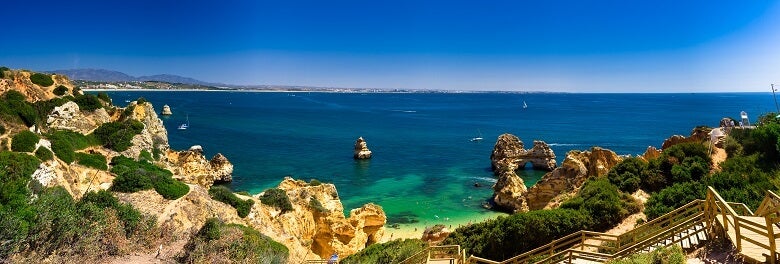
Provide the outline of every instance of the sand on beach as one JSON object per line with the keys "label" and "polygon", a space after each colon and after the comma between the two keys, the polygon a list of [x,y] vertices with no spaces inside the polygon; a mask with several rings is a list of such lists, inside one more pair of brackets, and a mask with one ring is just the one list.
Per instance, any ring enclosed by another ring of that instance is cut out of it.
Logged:
{"label": "sand on beach", "polygon": [[506,216],[506,214],[497,212],[494,214],[483,214],[477,215],[467,218],[457,219],[441,218],[436,221],[429,221],[407,224],[400,224],[396,227],[392,227],[386,224],[384,234],[382,238],[379,242],[382,243],[398,239],[406,239],[413,238],[420,239],[425,229],[440,224],[444,225],[450,232],[452,232],[459,227],[481,222],[491,219],[494,219],[499,216]]}

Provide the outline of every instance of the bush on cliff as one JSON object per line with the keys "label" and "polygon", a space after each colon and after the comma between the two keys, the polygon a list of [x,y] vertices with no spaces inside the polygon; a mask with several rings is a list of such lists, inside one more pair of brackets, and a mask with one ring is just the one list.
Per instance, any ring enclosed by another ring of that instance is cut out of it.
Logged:
{"label": "bush on cliff", "polygon": [[90,154],[88,153],[75,153],[76,160],[78,164],[100,170],[108,170],[107,162],[106,157],[99,153]]}
{"label": "bush on cliff", "polygon": [[641,210],[639,202],[629,195],[620,192],[616,186],[610,183],[608,179],[604,178],[588,180],[575,197],[563,203],[560,208],[580,210],[589,215],[593,221],[593,223],[588,230],[600,231],[604,231],[615,226],[621,222],[624,218]]}
{"label": "bush on cliff", "polygon": [[183,263],[228,263],[232,262],[251,263],[260,263],[279,264],[286,263],[289,255],[289,250],[283,245],[262,234],[256,230],[242,225],[232,224],[225,224],[214,218],[206,220],[206,223],[201,230],[192,236],[184,248],[184,254],[178,260]]}
{"label": "bush on cliff", "polygon": [[628,193],[632,193],[638,190],[642,181],[641,176],[644,171],[647,170],[648,164],[643,160],[634,157],[630,157],[617,164],[611,169],[607,175],[609,181],[619,187],[621,191]]}
{"label": "bush on cliff", "polygon": [[131,140],[135,135],[140,134],[144,127],[142,123],[136,120],[126,120],[122,122],[114,122],[104,123],[93,132],[93,134],[101,144],[107,148],[120,152],[128,149],[132,144]]}
{"label": "bush on cliff", "polygon": [[53,85],[54,83],[51,76],[52,75],[40,73],[33,73],[30,77],[31,82],[38,85],[43,87],[47,87]]}
{"label": "bush on cliff", "polygon": [[251,199],[243,200],[237,197],[231,190],[226,187],[222,186],[212,186],[208,192],[211,197],[216,200],[224,203],[234,207],[237,211],[238,216],[243,218],[246,217],[254,204],[254,200]]}
{"label": "bush on cliff", "polygon": [[26,96],[15,90],[9,90],[3,94],[3,100],[0,100],[0,116],[5,120],[11,122],[22,122],[28,127],[36,124],[39,115],[31,103],[25,101]]}
{"label": "bush on cliff", "polygon": [[676,183],[671,186],[651,195],[646,203],[644,212],[648,220],[651,220],[670,212],[677,208],[686,204],[696,199],[704,199],[706,194],[706,186],[699,182],[683,182],[679,183]]}
{"label": "bush on cliff", "polygon": [[51,141],[52,146],[52,150],[56,155],[59,158],[68,163],[74,162],[76,158],[75,151],[78,150],[84,149],[90,146],[101,145],[93,136],[87,136],[74,131],[64,130],[55,130],[45,135],[45,137]]}
{"label": "bush on cliff", "polygon": [[41,161],[45,161],[52,160],[53,158],[53,153],[47,148],[43,147],[39,147],[35,152],[35,156],[41,160]]}
{"label": "bush on cliff", "polygon": [[111,99],[106,92],[98,92],[97,97],[104,102],[109,105],[112,105],[112,101]]}
{"label": "bush on cliff", "polygon": [[154,188],[157,193],[170,200],[177,199],[189,192],[189,186],[172,178],[172,172],[158,167],[144,160],[138,161],[122,156],[117,156],[112,159],[111,164],[112,165],[111,172],[118,175],[114,180],[112,185],[111,190],[121,192],[126,192],[130,193]]}
{"label": "bush on cliff", "polygon": [[58,96],[62,96],[64,95],[68,92],[68,88],[62,85],[58,85],[53,91],[53,95],[54,94]]}
{"label": "bush on cliff", "polygon": [[35,146],[38,142],[40,140],[39,136],[32,132],[27,130],[25,130],[13,136],[12,140],[11,149],[17,152],[32,152],[35,150]]}
{"label": "bush on cliff", "polygon": [[496,260],[504,260],[548,243],[556,239],[590,227],[593,221],[590,216],[581,210],[563,209],[554,209],[550,210],[540,210],[515,214],[457,228],[442,244],[458,244],[467,250],[468,254]]}
{"label": "bush on cliff", "polygon": [[288,212],[293,210],[292,205],[285,191],[277,188],[272,188],[266,190],[260,198],[261,202],[266,205],[272,206],[278,209],[283,213]]}
{"label": "bush on cliff", "polygon": [[103,106],[100,100],[97,96],[90,94],[86,94],[80,95],[76,95],[74,102],[79,105],[78,106],[81,111],[86,111],[90,112],[98,109],[103,107]]}
{"label": "bush on cliff", "polygon": [[388,242],[371,245],[360,251],[341,260],[340,263],[345,264],[378,263],[399,263],[404,260],[421,251],[428,247],[427,242],[417,239],[397,239]]}

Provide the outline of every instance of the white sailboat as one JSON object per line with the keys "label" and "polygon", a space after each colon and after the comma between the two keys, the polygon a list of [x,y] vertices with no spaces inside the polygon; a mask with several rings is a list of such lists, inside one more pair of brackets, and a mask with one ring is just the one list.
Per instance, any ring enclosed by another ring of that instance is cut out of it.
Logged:
{"label": "white sailboat", "polygon": [[525,101],[523,101],[523,109],[526,109],[528,107]]}
{"label": "white sailboat", "polygon": [[471,142],[477,142],[483,140],[483,138],[480,130],[478,130],[478,136],[470,139]]}
{"label": "white sailboat", "polygon": [[181,130],[185,130],[189,127],[189,123],[188,114],[187,116],[186,123],[183,123],[178,126],[178,129]]}

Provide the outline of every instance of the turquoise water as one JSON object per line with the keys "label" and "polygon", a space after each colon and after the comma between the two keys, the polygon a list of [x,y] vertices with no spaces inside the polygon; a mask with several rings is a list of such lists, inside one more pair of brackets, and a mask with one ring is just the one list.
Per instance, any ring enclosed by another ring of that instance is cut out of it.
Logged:
{"label": "turquoise water", "polygon": [[[584,150],[594,146],[609,148],[620,154],[642,154],[648,145],[659,147],[665,138],[674,134],[687,134],[697,125],[717,126],[721,117],[736,117],[745,109],[754,119],[757,114],[774,110],[774,102],[770,93],[691,94],[370,94],[217,92],[156,92],[110,92],[111,97],[122,106],[125,100],[143,97],[152,102],[158,111],[167,103],[175,115],[163,118],[173,149],[185,149],[194,144],[202,145],[208,156],[221,152],[236,166],[231,189],[256,193],[277,185],[285,175],[307,180],[312,179],[335,183],[347,211],[370,201],[382,205],[392,222],[432,222],[444,219],[465,219],[494,214],[481,208],[481,203],[492,195],[490,187],[495,181],[490,169],[490,155],[497,135],[508,132],[519,136],[529,147],[536,138],[550,144],[561,162],[567,151],[574,149]],[[352,156],[353,144],[358,136],[365,137],[374,157],[367,161],[353,161]],[[528,186],[536,182],[544,173],[527,170],[520,173]],[[190,122],[189,130],[176,130],[188,114]],[[480,133],[486,139],[481,142],[469,142]],[[521,108],[524,100],[529,108]]]}

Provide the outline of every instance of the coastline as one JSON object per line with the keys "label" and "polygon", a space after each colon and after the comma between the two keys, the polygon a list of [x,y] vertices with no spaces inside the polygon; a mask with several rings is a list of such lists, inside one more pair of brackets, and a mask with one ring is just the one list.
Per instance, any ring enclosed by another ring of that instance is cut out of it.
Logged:
{"label": "coastline", "polygon": [[385,225],[385,231],[383,237],[378,243],[383,243],[398,239],[421,238],[425,229],[441,223],[451,232],[452,232],[459,227],[482,222],[496,218],[500,216],[509,216],[508,214],[494,211],[490,211],[492,212],[476,214],[455,219],[439,219],[435,221],[424,221],[416,223],[404,224],[400,224],[396,227]]}

